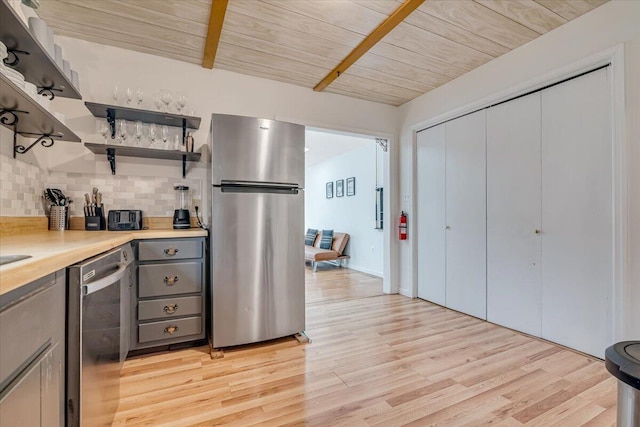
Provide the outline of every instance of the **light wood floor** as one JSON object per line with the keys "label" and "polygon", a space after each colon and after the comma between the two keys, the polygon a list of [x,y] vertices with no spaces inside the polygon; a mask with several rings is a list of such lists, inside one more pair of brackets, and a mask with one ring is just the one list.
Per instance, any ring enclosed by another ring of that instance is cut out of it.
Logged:
{"label": "light wood floor", "polygon": [[126,360],[122,376],[121,401],[114,425],[181,426],[237,425],[398,426],[467,425],[610,426],[615,424],[616,383],[599,361],[545,342],[418,300],[413,300],[397,295],[382,295],[380,279],[346,269],[321,268],[315,275],[307,266],[307,332],[314,342],[303,345],[288,339],[226,351],[224,359],[210,360],[207,346]]}

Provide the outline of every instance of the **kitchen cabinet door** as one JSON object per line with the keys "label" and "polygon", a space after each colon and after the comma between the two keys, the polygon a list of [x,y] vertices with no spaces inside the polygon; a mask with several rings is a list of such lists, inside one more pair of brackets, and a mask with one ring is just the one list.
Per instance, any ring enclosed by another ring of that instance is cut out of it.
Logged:
{"label": "kitchen cabinet door", "polygon": [[541,210],[540,93],[538,92],[488,109],[487,114],[487,320],[514,329],[537,336],[541,335]]}
{"label": "kitchen cabinet door", "polygon": [[542,337],[592,355],[602,358],[606,347],[611,343],[611,301],[613,273],[613,203],[611,105],[608,67],[574,79],[542,91],[542,333]]}
{"label": "kitchen cabinet door", "polygon": [[446,259],[446,306],[482,319],[486,319],[486,132],[486,109],[459,118],[446,123]]}
{"label": "kitchen cabinet door", "polygon": [[63,352],[63,344],[58,343],[45,354],[40,363],[41,387],[41,412],[42,426],[60,426],[64,425],[64,392],[63,367],[62,362],[64,357]]}
{"label": "kitchen cabinet door", "polygon": [[446,302],[445,275],[446,262],[445,253],[446,242],[445,223],[445,124],[436,126],[417,133],[417,220],[418,242],[418,297],[444,306]]}
{"label": "kitchen cabinet door", "polygon": [[41,364],[38,362],[32,365],[27,371],[22,378],[18,379],[16,384],[7,391],[3,391],[4,396],[0,399],[0,426],[40,427],[41,419],[41,403],[40,399],[41,377]]}

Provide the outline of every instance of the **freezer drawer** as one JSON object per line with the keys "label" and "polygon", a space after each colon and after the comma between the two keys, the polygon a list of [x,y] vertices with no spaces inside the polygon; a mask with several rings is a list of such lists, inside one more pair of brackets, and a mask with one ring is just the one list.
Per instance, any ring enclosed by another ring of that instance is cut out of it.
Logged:
{"label": "freezer drawer", "polygon": [[177,239],[166,239],[155,241],[140,241],[139,248],[138,261],[175,260],[201,258],[203,255],[203,241],[199,239],[175,240]]}
{"label": "freezer drawer", "polygon": [[138,293],[140,298],[178,294],[197,293],[201,292],[202,282],[202,263],[198,261],[196,262],[190,262],[159,264],[139,265],[139,288]]}
{"label": "freezer drawer", "polygon": [[222,180],[233,181],[246,181],[296,184],[300,187],[304,188],[304,162],[305,126],[272,120],[230,115],[212,114],[212,185],[220,185]]}
{"label": "freezer drawer", "polygon": [[202,318],[198,316],[149,323],[139,324],[139,342],[142,343],[153,341],[165,340],[170,338],[174,338],[200,334],[202,331]]}
{"label": "freezer drawer", "polygon": [[138,319],[142,321],[144,320],[168,318],[192,315],[198,315],[202,314],[202,296],[193,296],[191,297],[175,297],[153,300],[144,300],[139,302],[138,307]]}
{"label": "freezer drawer", "polygon": [[213,318],[212,331],[214,347],[224,347],[262,341],[293,334],[305,330],[305,299],[303,215],[304,196],[302,190],[294,194],[225,192],[214,186],[212,199],[214,226],[211,245],[212,303]]}

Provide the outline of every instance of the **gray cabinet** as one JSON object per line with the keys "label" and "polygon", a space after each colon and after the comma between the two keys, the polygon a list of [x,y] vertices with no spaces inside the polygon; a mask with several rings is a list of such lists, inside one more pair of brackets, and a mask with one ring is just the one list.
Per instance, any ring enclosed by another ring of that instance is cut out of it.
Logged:
{"label": "gray cabinet", "polygon": [[131,313],[131,350],[144,349],[205,339],[205,271],[204,267],[205,238],[160,239],[138,241],[138,286],[131,295],[132,306]]}
{"label": "gray cabinet", "polygon": [[18,425],[22,427],[39,426],[64,426],[64,376],[65,286],[65,272],[62,270],[21,287],[0,297],[0,426]]}

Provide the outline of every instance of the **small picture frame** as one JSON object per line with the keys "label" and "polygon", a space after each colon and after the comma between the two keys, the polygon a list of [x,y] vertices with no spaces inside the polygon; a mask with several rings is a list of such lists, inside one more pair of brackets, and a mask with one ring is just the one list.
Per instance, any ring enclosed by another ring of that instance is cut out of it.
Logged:
{"label": "small picture frame", "polygon": [[351,177],[346,179],[346,195],[349,196],[354,196],[355,194],[355,177]]}
{"label": "small picture frame", "polygon": [[336,181],[336,189],[335,193],[336,197],[343,197],[344,195],[344,180],[342,179]]}
{"label": "small picture frame", "polygon": [[328,199],[333,198],[333,181],[326,183],[326,198]]}

